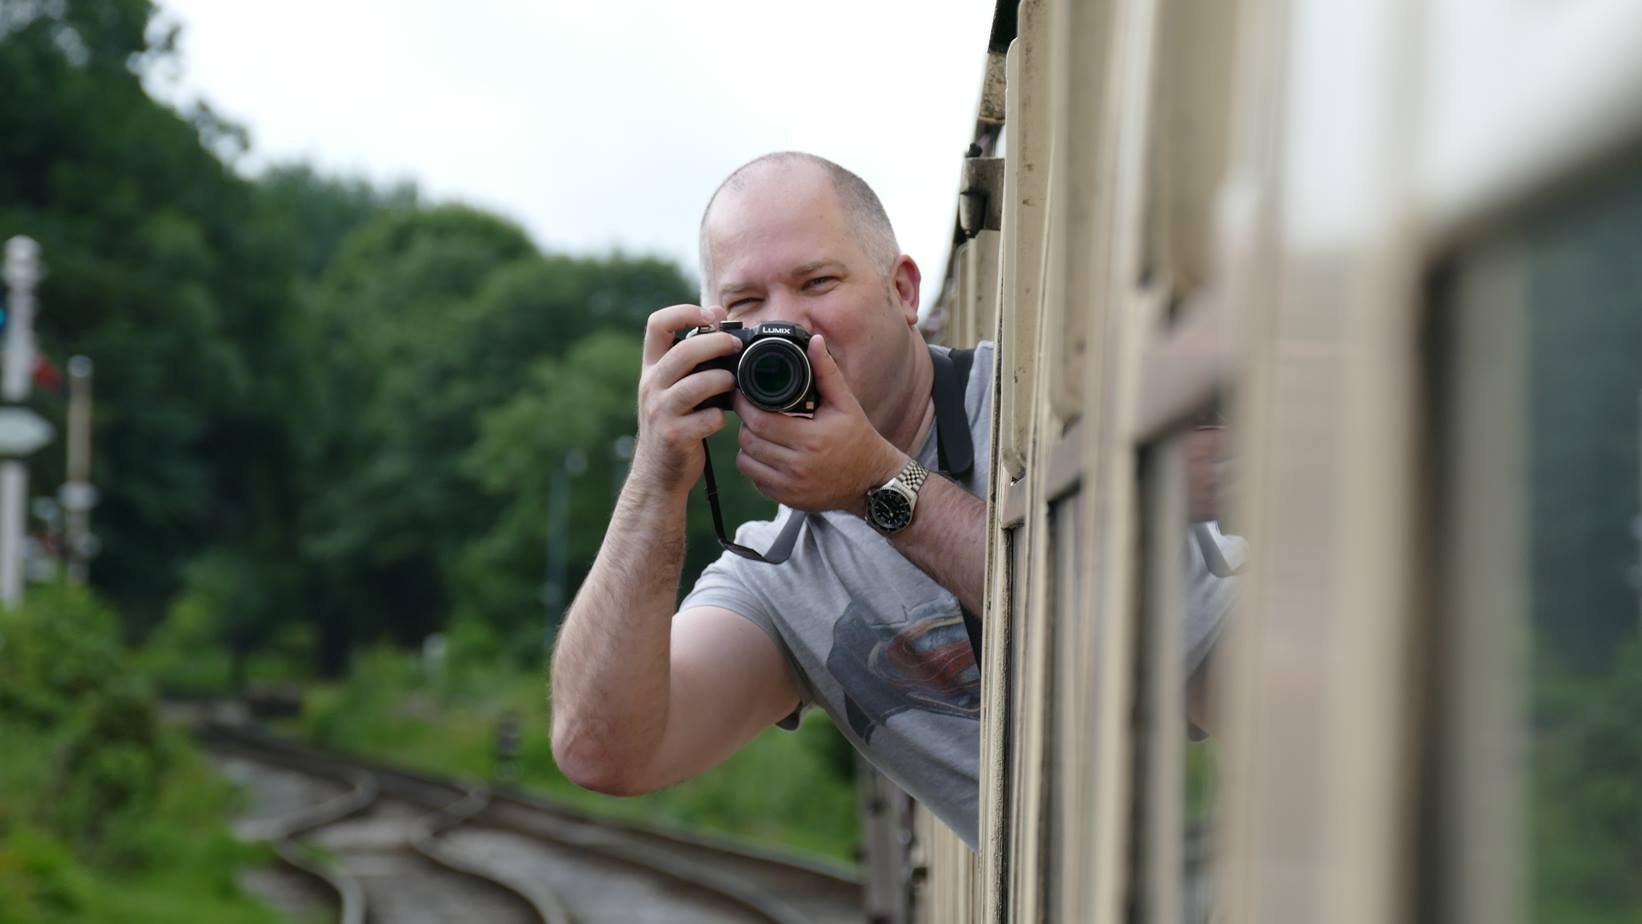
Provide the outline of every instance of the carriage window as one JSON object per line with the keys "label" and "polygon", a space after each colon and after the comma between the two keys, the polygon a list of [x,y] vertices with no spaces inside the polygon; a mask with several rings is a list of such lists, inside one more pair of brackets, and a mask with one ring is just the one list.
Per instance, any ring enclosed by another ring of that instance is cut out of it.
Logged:
{"label": "carriage window", "polygon": [[[1049,627],[1051,634],[1047,639],[1051,652],[1067,644],[1073,638],[1084,607],[1082,576],[1085,572],[1079,494],[1075,492],[1053,501],[1050,506],[1050,550],[1055,559],[1054,574],[1049,590],[1052,615]],[[1043,909],[1054,909],[1060,906],[1064,870],[1059,866],[1063,862],[1067,823],[1063,773],[1051,773],[1044,796],[1044,809],[1048,824],[1043,834],[1051,859],[1043,886]],[[1059,678],[1052,678],[1050,692],[1045,705],[1045,725],[1053,731],[1057,721],[1055,692]],[[1072,765],[1066,750],[1080,745],[1061,737],[1055,741],[1054,749],[1061,752],[1060,766]],[[1076,670],[1075,662],[1071,662],[1062,670]]]}
{"label": "carriage window", "polygon": [[1219,644],[1228,623],[1248,551],[1228,507],[1234,458],[1232,431],[1216,408],[1195,415],[1187,426],[1146,449],[1140,465],[1143,498],[1141,607],[1138,641],[1135,779],[1137,788],[1131,921],[1206,922],[1215,919],[1215,848],[1220,802],[1217,682],[1224,661]]}
{"label": "carriage window", "polygon": [[[1439,363],[1447,357],[1446,409],[1434,437],[1446,461],[1438,501],[1450,510],[1440,614],[1449,627],[1439,645],[1439,673],[1471,674],[1471,680],[1454,688],[1432,749],[1445,753],[1441,802],[1451,830],[1442,856],[1450,874],[1427,904],[1432,920],[1501,896],[1521,894],[1534,922],[1628,922],[1642,920],[1642,696],[1642,264],[1635,259],[1642,236],[1642,175],[1573,198],[1456,260],[1438,296]],[[1489,888],[1468,892],[1451,884],[1506,842]]]}
{"label": "carriage window", "polygon": [[1535,921],[1620,922],[1642,919],[1642,594],[1642,452],[1642,265],[1637,258],[1642,236],[1642,181],[1634,179],[1618,190],[1606,190],[1537,221],[1524,238],[1527,384],[1527,595],[1532,664],[1530,695],[1522,725],[1532,756],[1528,824]]}
{"label": "carriage window", "polygon": [[1219,643],[1230,616],[1239,577],[1248,556],[1247,545],[1237,532],[1229,506],[1234,468],[1232,433],[1218,408],[1201,413],[1182,437],[1187,521],[1183,565],[1180,655],[1184,681],[1185,735],[1181,857],[1181,921],[1194,924],[1214,920],[1215,836],[1219,820],[1220,773],[1219,746],[1213,735],[1223,730],[1215,719],[1220,710],[1217,678],[1224,672]]}

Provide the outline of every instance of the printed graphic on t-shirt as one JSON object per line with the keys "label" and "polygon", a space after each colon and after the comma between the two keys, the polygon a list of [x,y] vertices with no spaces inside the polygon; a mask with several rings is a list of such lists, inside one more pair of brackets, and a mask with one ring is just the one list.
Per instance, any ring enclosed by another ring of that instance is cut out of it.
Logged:
{"label": "printed graphic on t-shirt", "polygon": [[843,690],[847,718],[852,730],[864,744],[869,741],[875,729],[890,717],[910,708],[979,721],[980,677],[962,617],[955,604],[935,602],[902,613],[899,621],[882,623],[876,615],[852,602],[835,625],[833,643],[826,666]]}

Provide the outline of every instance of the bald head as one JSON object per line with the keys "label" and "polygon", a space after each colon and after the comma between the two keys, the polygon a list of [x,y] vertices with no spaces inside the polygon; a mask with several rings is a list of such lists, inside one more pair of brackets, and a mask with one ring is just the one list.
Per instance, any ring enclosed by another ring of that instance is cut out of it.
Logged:
{"label": "bald head", "polygon": [[779,181],[783,175],[819,174],[827,179],[836,199],[841,214],[852,236],[882,276],[888,278],[900,253],[893,229],[882,203],[867,183],[855,174],[827,159],[803,152],[787,151],[763,155],[737,168],[716,189],[703,212],[699,232],[700,270],[704,304],[713,288],[715,273],[709,228],[715,204],[722,195],[737,193],[764,179]]}

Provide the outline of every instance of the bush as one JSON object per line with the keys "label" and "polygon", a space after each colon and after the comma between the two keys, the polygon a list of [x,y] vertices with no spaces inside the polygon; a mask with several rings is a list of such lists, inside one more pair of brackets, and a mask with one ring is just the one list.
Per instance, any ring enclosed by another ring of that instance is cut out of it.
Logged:
{"label": "bush", "polygon": [[289,605],[288,578],[272,573],[242,555],[216,550],[197,557],[184,571],[184,589],[168,609],[164,622],[150,636],[139,659],[142,670],[168,693],[202,696],[222,696],[242,692],[245,686],[309,679],[314,655],[315,631],[309,623],[290,620],[282,605]]}
{"label": "bush", "polygon": [[24,607],[0,615],[0,734],[7,756],[0,764],[0,922],[106,920],[134,921],[211,920],[265,922],[270,914],[240,893],[233,871],[259,850],[234,843],[221,822],[236,796],[228,784],[216,776],[187,739],[161,723],[154,694],[119,643],[114,616],[87,590],[64,586],[34,588]]}
{"label": "bush", "polygon": [[33,591],[26,605],[14,613],[0,616],[0,714],[41,727],[50,727],[74,713],[87,693],[94,693],[122,673],[123,659],[114,616],[86,591],[62,585],[41,587]]}
{"label": "bush", "polygon": [[38,588],[23,607],[4,622],[6,641],[0,652],[0,708],[16,726],[7,737],[38,741],[49,756],[49,773],[31,819],[79,849],[115,866],[140,862],[141,847],[112,834],[131,826],[128,818],[149,812],[170,756],[161,737],[153,697],[132,672],[118,642],[115,619],[86,591],[64,585]]}
{"label": "bush", "polygon": [[92,887],[88,876],[65,844],[33,828],[16,826],[0,839],[0,924],[29,921],[34,922],[57,918],[68,919],[78,915],[86,906]]}

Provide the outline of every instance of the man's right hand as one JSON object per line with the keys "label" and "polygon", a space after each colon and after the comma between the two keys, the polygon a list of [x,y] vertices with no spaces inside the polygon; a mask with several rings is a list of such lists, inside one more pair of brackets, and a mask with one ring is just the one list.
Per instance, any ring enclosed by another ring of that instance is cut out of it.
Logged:
{"label": "man's right hand", "polygon": [[639,432],[631,475],[648,488],[667,494],[686,494],[701,476],[703,465],[701,441],[724,427],[726,413],[720,408],[696,409],[707,399],[729,391],[735,384],[735,374],[721,369],[693,372],[700,364],[735,352],[741,343],[728,333],[694,336],[674,346],[675,331],[720,322],[725,314],[722,308],[691,305],[674,305],[651,313],[647,323],[638,399]]}

